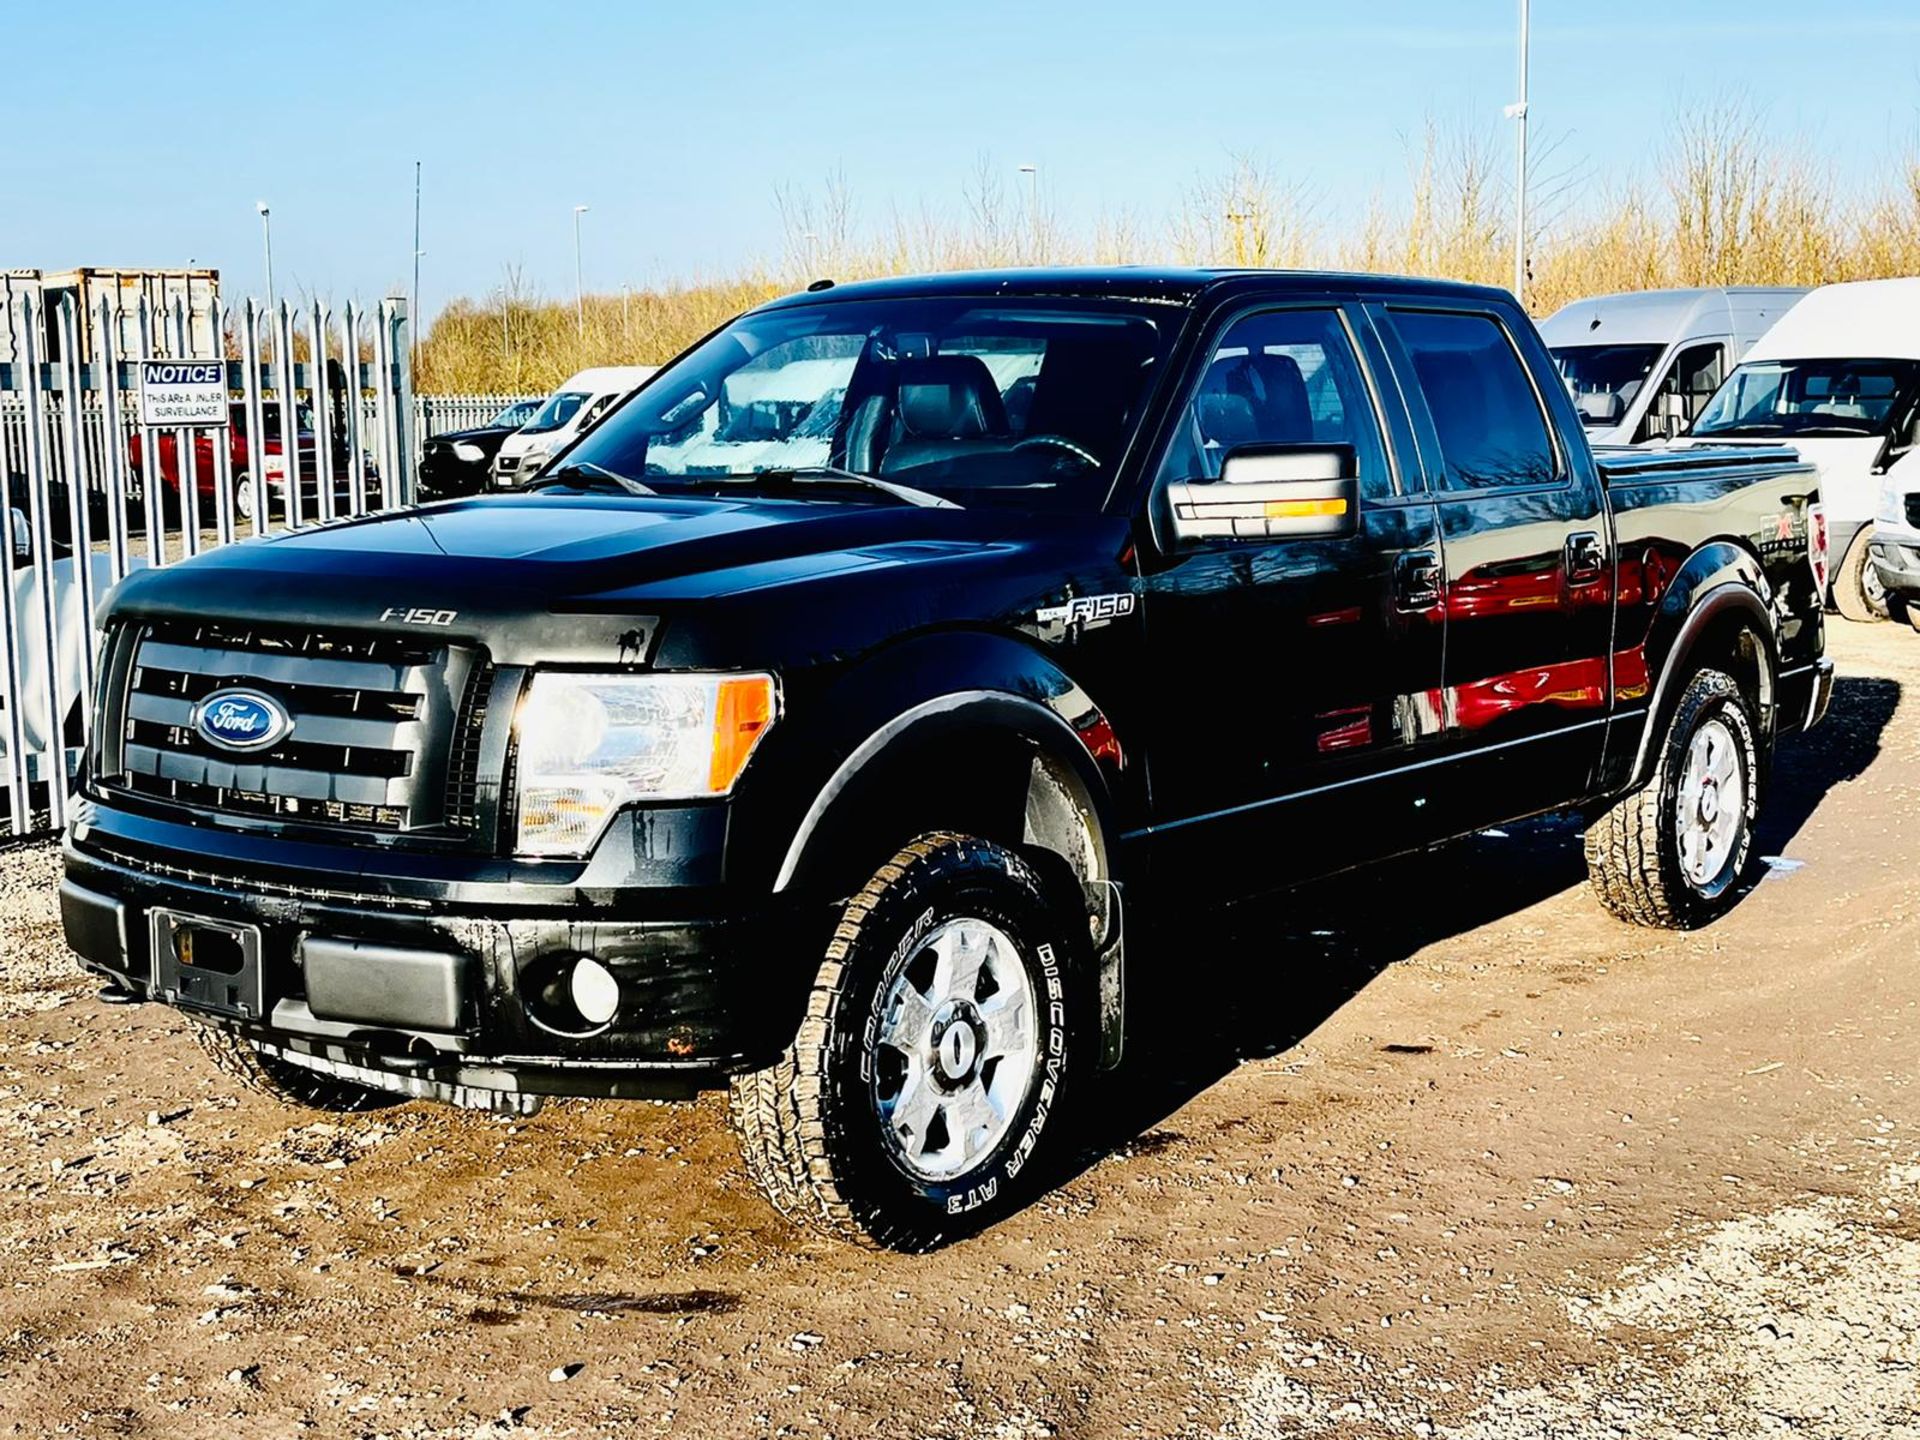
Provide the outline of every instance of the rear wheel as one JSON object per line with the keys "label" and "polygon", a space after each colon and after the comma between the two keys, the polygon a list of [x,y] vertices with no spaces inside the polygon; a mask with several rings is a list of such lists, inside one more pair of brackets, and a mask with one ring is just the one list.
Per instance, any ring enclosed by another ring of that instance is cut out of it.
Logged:
{"label": "rear wheel", "polygon": [[248,1039],[212,1024],[194,1023],[194,1037],[218,1068],[247,1088],[285,1104],[334,1113],[356,1113],[386,1108],[400,1103],[404,1097],[340,1080],[261,1052]]}
{"label": "rear wheel", "polygon": [[731,1114],[748,1170],[772,1203],[791,1218],[853,1243],[922,1251],[978,1229],[1016,1208],[1065,1146],[1061,1104],[1092,1050],[1083,1033],[1092,1012],[1068,921],[1044,892],[1041,880],[1016,853],[982,839],[943,833],[924,836],[897,853],[847,906],[821,965],[795,1040],[771,1066],[733,1081]]}
{"label": "rear wheel", "polygon": [[1750,857],[1761,775],[1756,727],[1748,700],[1731,677],[1718,670],[1701,670],[1691,680],[1666,728],[1654,773],[1645,786],[1621,800],[1586,831],[1585,850],[1591,883],[1603,905],[1623,920],[1659,928],[1684,929],[1706,923],[1730,908]]}
{"label": "rear wheel", "polygon": [[254,518],[257,506],[257,494],[254,482],[250,475],[243,473],[234,480],[234,507],[236,516],[241,520],[251,522]]}
{"label": "rear wheel", "polygon": [[1844,557],[1833,581],[1836,608],[1843,617],[1858,623],[1872,623],[1889,618],[1889,610],[1887,593],[1876,566],[1872,563],[1869,548],[1872,530],[1869,525],[1857,532]]}

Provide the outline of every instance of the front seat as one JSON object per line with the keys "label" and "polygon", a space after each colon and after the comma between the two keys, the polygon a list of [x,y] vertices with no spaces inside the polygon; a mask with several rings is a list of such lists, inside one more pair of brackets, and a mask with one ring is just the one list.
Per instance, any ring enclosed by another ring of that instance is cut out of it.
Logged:
{"label": "front seat", "polygon": [[897,362],[895,405],[887,443],[881,458],[881,474],[890,474],[1000,447],[991,444],[1008,438],[1007,418],[1001,394],[986,363],[978,355],[959,354],[920,357]]}
{"label": "front seat", "polygon": [[1195,417],[1207,463],[1207,473],[1217,474],[1224,455],[1239,445],[1258,443],[1312,443],[1316,437],[1306,385],[1297,362],[1289,355],[1255,352],[1215,362],[1196,401]]}

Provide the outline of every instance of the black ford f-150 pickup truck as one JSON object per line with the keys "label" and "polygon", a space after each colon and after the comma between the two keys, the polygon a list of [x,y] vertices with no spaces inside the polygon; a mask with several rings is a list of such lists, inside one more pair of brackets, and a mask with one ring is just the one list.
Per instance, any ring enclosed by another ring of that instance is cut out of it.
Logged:
{"label": "black ford f-150 pickup truck", "polygon": [[1041,270],[817,287],[736,319],[666,368],[520,494],[461,501],[241,543],[125,582],[110,600],[85,798],[66,839],[65,930],[86,967],[123,992],[189,1009],[220,1064],[290,1102],[350,1111],[414,1096],[529,1111],[545,1096],[676,1096],[725,1085],[749,1170],[784,1212],[851,1239],[923,1248],[1006,1212],[1066,1148],[1062,1107],[1120,1058],[1125,966],[1151,964],[1139,924],[1553,809],[1583,812],[1594,888],[1616,914],[1648,925],[1693,926],[1733,902],[1777,739],[1820,718],[1832,683],[1823,650],[1824,528],[1811,470],[1778,448],[1595,454],[1532,326],[1506,293],[1451,284],[1315,274]]}

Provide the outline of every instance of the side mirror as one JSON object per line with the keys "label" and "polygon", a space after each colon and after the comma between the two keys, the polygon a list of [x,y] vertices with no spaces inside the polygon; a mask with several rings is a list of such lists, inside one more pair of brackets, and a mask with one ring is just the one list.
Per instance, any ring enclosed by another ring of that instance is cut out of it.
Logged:
{"label": "side mirror", "polygon": [[32,547],[27,514],[19,508],[8,507],[10,541],[14,563],[20,565],[31,563]]}
{"label": "side mirror", "polygon": [[1219,480],[1174,482],[1167,487],[1174,534],[1181,540],[1216,538],[1264,539],[1341,537],[1355,533],[1358,523],[1357,460],[1350,445],[1257,444],[1237,447],[1225,456]]}
{"label": "side mirror", "polygon": [[1649,433],[1653,436],[1670,439],[1684,434],[1690,426],[1692,420],[1685,396],[1673,391],[1665,391],[1656,396],[1649,418]]}

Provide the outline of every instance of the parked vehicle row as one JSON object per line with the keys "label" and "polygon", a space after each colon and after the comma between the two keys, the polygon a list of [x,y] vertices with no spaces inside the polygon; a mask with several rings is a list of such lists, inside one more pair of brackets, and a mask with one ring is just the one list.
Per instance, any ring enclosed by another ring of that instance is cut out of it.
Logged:
{"label": "parked vehicle row", "polygon": [[1150,930],[1199,986],[1216,980],[1178,941],[1190,911],[1550,809],[1578,809],[1598,899],[1632,922],[1684,928],[1722,913],[1740,893],[1777,739],[1820,720],[1833,674],[1824,653],[1825,526],[1813,467],[1775,445],[1595,451],[1546,346],[1510,295],[1451,283],[1295,273],[1117,269],[949,275],[820,288],[752,310],[675,361],[515,491],[253,541],[129,579],[110,598],[84,806],[66,835],[65,930],[83,965],[124,995],[189,1010],[213,1058],[244,1083],[300,1105],[355,1111],[416,1097],[524,1113],[550,1095],[675,1097],[726,1086],[749,1173],[787,1215],[851,1241],[920,1249],[1004,1215],[1072,1156],[1072,1114],[1150,1015],[1127,1015],[1126,973]]}
{"label": "parked vehicle row", "polygon": [[651,377],[657,367],[645,366],[593,367],[576,373],[543,402],[534,415],[499,443],[492,462],[492,474],[495,485],[505,487],[525,481]]}
{"label": "parked vehicle row", "polygon": [[1541,332],[1573,397],[1590,442],[1597,445],[1640,443],[1676,438],[1686,433],[1726,377],[1767,330],[1807,292],[1804,288],[1723,287],[1619,293],[1576,301],[1561,308],[1541,323]]}

